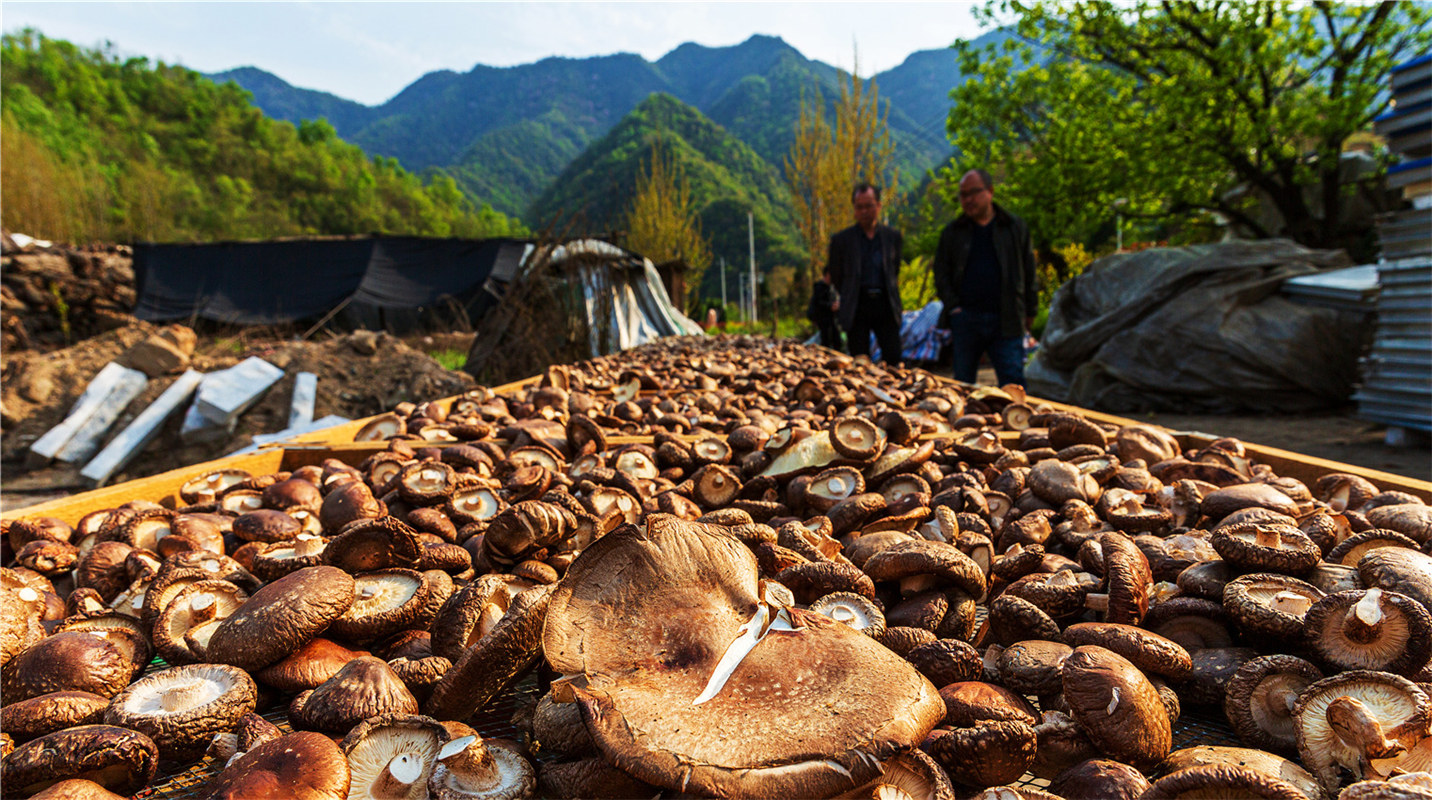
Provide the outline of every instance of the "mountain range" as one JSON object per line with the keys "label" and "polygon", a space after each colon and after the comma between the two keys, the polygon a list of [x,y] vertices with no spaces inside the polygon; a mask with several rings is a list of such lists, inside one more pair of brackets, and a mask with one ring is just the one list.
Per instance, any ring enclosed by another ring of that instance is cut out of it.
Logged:
{"label": "mountain range", "polygon": [[[467,195],[537,225],[556,178],[651,96],[663,93],[728,132],[779,174],[791,143],[802,97],[818,91],[828,106],[839,93],[841,70],[806,57],[777,36],[756,35],[737,45],[722,48],[685,43],[653,62],[627,53],[578,59],[554,57],[515,67],[475,66],[467,72],[444,70],[427,73],[381,105],[369,106],[324,92],[295,87],[262,69],[246,67],[208,75],[218,83],[233,81],[252,94],[254,104],[270,116],[292,122],[324,117],[342,138],[363,148],[369,155],[392,157],[410,171],[438,168],[453,176]],[[902,174],[916,177],[948,156],[950,148],[944,134],[949,92],[962,78],[954,50],[914,52],[903,64],[874,76],[882,100],[888,101],[888,122]],[[976,41],[976,45],[1009,35],[994,30]]]}

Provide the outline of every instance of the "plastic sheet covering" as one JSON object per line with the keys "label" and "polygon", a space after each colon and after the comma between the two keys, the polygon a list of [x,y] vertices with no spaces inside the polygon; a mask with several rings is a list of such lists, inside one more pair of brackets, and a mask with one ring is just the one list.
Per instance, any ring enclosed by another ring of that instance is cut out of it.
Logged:
{"label": "plastic sheet covering", "polygon": [[[586,260],[577,267],[576,274],[580,277],[587,315],[590,355],[594,357],[634,347],[661,337],[676,335],[700,335],[703,329],[673,306],[658,273],[649,260],[628,253],[603,242],[596,243],[627,257],[620,259]],[[593,253],[604,256],[615,255],[603,249],[583,250],[583,240],[567,245],[567,251],[575,253]],[[554,252],[553,263],[563,260]]]}
{"label": "plastic sheet covering", "polygon": [[1025,372],[1030,393],[1089,408],[1126,413],[1152,410],[1223,413],[1241,410],[1267,413],[1308,411],[1346,405],[1357,379],[1357,359],[1370,334],[1370,324],[1361,314],[1297,304],[1278,292],[1286,279],[1351,265],[1342,251],[1314,251],[1284,239],[1154,249],[1102,258],[1056,291],[1040,349]]}

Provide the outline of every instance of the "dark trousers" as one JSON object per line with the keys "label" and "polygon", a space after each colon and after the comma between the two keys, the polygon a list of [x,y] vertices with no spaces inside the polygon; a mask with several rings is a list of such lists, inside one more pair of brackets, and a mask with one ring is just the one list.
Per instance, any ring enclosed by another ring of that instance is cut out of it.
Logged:
{"label": "dark trousers", "polygon": [[852,356],[870,355],[870,336],[873,331],[882,353],[882,359],[888,364],[899,364],[902,360],[902,348],[900,336],[900,320],[892,313],[886,293],[862,291],[858,296],[854,319],[849,334],[849,351]]}
{"label": "dark trousers", "polygon": [[818,324],[821,345],[834,350],[841,351],[844,347],[843,337],[836,320],[832,318],[820,320]]}
{"label": "dark trousers", "polygon": [[951,332],[952,370],[954,379],[967,383],[976,384],[980,357],[987,352],[995,370],[999,385],[1024,383],[1024,335],[1009,337],[1000,335],[1000,314],[996,312],[976,311],[963,309],[948,318]]}

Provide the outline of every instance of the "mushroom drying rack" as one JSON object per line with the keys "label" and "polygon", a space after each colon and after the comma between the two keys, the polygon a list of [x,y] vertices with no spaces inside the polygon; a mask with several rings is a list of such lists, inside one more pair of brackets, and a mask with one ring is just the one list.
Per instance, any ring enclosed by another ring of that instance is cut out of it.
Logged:
{"label": "mushroom drying rack", "polygon": [[[380,442],[354,442],[354,434],[375,416],[311,433],[249,453],[235,455],[31,506],[3,511],[1,519],[48,515],[73,524],[90,511],[112,507],[129,500],[145,499],[173,506],[183,483],[198,473],[225,468],[239,468],[258,474],[318,464],[331,457],[355,465],[386,446]],[[1340,472],[1360,475],[1386,489],[1406,491],[1432,503],[1432,483],[1247,442],[1243,443],[1249,456],[1274,468],[1280,474],[1310,483],[1326,473]],[[160,772],[153,783],[132,796],[137,800],[177,800],[201,797],[206,784],[224,766],[210,755],[193,765],[160,764]],[[536,678],[530,675],[498,696],[473,718],[472,725],[482,736],[515,739],[520,735],[511,718],[526,703],[535,702],[540,693]],[[1173,728],[1173,749],[1202,745],[1241,745],[1238,739],[1217,709],[1186,709]],[[1082,414],[1093,420],[1119,425],[1142,424],[1134,420],[1031,397],[1027,400]],[[1201,432],[1170,431],[1184,448],[1203,447],[1219,437]],[[284,731],[290,730],[284,705],[262,714]],[[541,379],[536,377],[493,388],[499,394],[514,392]],[[1050,781],[1025,774],[1016,785],[1047,787]],[[612,443],[651,443],[651,437],[626,436],[611,438]],[[146,671],[152,672],[169,666],[157,657]],[[458,397],[433,401],[446,408]],[[1001,431],[1000,436],[1013,441],[1019,434]],[[935,376],[938,381],[954,384],[950,379]]]}

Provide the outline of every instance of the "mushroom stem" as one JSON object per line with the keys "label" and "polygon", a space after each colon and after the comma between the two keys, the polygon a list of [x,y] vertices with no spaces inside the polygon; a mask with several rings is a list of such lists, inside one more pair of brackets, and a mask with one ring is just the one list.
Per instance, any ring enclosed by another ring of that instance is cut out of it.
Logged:
{"label": "mushroom stem", "polygon": [[1089,609],[1098,612],[1108,612],[1109,596],[1105,593],[1089,593],[1085,599],[1085,606]]}
{"label": "mushroom stem", "polygon": [[901,579],[900,584],[900,591],[903,596],[907,596],[919,593],[935,587],[939,583],[936,575],[926,574],[919,575],[914,575]]}
{"label": "mushroom stem", "polygon": [[1258,546],[1276,548],[1280,547],[1281,541],[1280,535],[1276,529],[1261,527],[1256,531],[1255,538],[1255,542]]}
{"label": "mushroom stem", "polygon": [[193,707],[203,699],[206,682],[199,680],[175,685],[163,692],[160,698],[160,703],[165,712],[172,712],[184,710]]}
{"label": "mushroom stem", "polygon": [[293,547],[296,556],[302,558],[315,556],[321,553],[324,547],[324,543],[323,538],[309,534],[301,534],[296,539]]}
{"label": "mushroom stem", "polygon": [[477,736],[471,735],[455,739],[445,744],[438,756],[460,788],[471,793],[481,793],[501,783],[501,770],[483,740]]}
{"label": "mushroom stem", "polygon": [[1349,640],[1359,644],[1371,644],[1377,640],[1381,632],[1381,626],[1384,616],[1380,603],[1382,590],[1377,587],[1367,591],[1361,599],[1350,607],[1344,619],[1343,633]]}
{"label": "mushroom stem", "polygon": [[421,759],[415,755],[405,753],[397,756],[389,761],[373,786],[373,796],[387,800],[395,800],[406,797],[412,786],[422,775],[424,765]]}
{"label": "mushroom stem", "polygon": [[1380,722],[1359,699],[1348,696],[1340,696],[1329,704],[1326,711],[1326,717],[1334,733],[1346,744],[1358,750],[1363,761],[1374,758],[1390,758],[1406,751],[1405,747],[1395,740],[1386,738]]}
{"label": "mushroom stem", "polygon": [[200,593],[191,598],[189,603],[191,624],[196,625],[214,618],[217,608],[214,596],[207,593]]}

